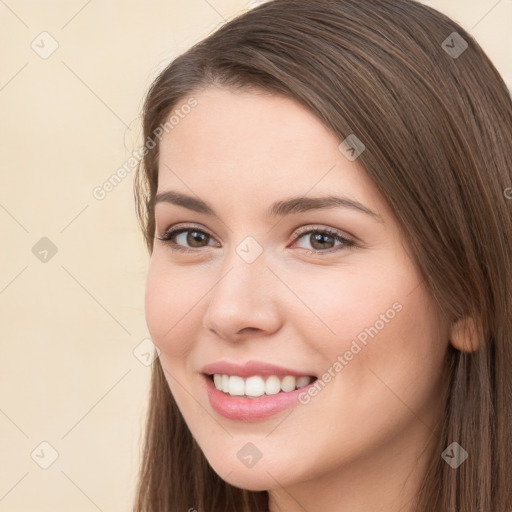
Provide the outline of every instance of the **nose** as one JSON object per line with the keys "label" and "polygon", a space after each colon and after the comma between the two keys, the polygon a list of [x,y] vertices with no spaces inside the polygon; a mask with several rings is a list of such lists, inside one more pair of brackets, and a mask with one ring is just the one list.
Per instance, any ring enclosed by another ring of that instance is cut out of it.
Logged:
{"label": "nose", "polygon": [[232,256],[224,267],[219,278],[208,295],[209,303],[203,322],[204,327],[226,341],[237,342],[248,336],[267,336],[277,331],[282,323],[278,307],[279,285],[283,286],[267,266],[263,253],[252,264],[245,261],[234,252]]}

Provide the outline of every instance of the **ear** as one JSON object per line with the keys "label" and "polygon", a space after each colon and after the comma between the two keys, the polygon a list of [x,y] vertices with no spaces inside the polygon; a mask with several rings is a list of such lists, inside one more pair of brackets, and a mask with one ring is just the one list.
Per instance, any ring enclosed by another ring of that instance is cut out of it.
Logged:
{"label": "ear", "polygon": [[450,341],[454,348],[462,352],[471,353],[475,351],[480,347],[482,338],[476,326],[474,319],[470,316],[466,316],[453,323],[451,328]]}

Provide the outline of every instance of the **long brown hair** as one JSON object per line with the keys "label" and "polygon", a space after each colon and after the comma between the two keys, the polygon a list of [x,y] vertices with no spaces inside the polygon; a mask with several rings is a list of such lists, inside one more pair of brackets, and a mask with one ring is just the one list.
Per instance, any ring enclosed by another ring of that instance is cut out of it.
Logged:
{"label": "long brown hair", "polygon": [[[440,308],[454,320],[470,315],[478,321],[481,346],[474,353],[449,348],[447,355],[449,374],[444,416],[435,432],[436,446],[417,497],[417,512],[512,512],[512,147],[512,101],[503,79],[477,42],[462,27],[438,11],[412,0],[273,0],[231,20],[177,58],[155,79],[146,97],[143,115],[144,140],[153,139],[177,105],[209,85],[270,91],[301,101],[343,140],[352,133],[367,146],[358,160],[391,206],[412,245],[414,258]],[[248,491],[229,485],[212,470],[190,432],[170,392],[159,358],[153,362],[151,394],[134,512],[171,512],[195,509],[201,512],[252,512],[268,510],[268,491]],[[152,253],[155,228],[153,199],[157,190],[159,142],[144,155],[134,183],[137,214],[147,248]],[[442,452],[455,440],[470,454],[468,460],[455,470],[441,458]]]}

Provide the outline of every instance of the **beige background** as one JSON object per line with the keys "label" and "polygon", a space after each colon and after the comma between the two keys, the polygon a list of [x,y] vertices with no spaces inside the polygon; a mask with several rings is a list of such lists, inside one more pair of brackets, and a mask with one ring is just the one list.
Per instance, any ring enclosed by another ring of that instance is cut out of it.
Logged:
{"label": "beige background", "polygon": [[[239,0],[175,0],[144,2],[114,0],[34,1],[0,0],[0,36],[2,63],[0,70],[0,156],[1,160],[0,223],[3,242],[0,247],[0,324],[2,333],[0,367],[0,512],[130,511],[135,486],[141,429],[146,408],[149,379],[143,297],[148,258],[137,226],[132,195],[133,170],[100,201],[91,192],[109,179],[140,145],[139,115],[144,94],[154,77],[170,60],[237,13],[256,3]],[[512,61],[508,58],[512,49],[512,0],[434,0],[425,2],[449,15],[475,36],[497,66],[512,90]],[[58,250],[53,256],[49,242]]]}

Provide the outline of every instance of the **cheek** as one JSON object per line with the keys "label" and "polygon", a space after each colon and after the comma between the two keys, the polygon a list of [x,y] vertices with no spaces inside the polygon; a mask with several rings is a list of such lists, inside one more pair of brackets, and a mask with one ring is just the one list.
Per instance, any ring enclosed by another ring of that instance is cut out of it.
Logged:
{"label": "cheek", "polygon": [[[438,312],[434,301],[415,273],[405,273],[403,266],[399,272],[375,268],[358,272],[340,272],[337,279],[327,275],[324,283],[321,279],[315,281],[315,293],[309,296],[318,313],[336,334],[318,328],[319,321],[311,322],[311,317],[301,320],[302,331],[308,333],[305,337],[324,361],[323,373],[320,377],[326,384],[324,389],[311,398],[311,406],[320,419],[327,409],[331,424],[339,425],[337,436],[353,438],[355,443],[370,444],[381,440],[381,436],[396,435],[396,425],[400,422],[419,422],[418,417],[428,426],[437,412],[435,405],[441,390],[442,361],[448,345],[445,340],[446,332],[438,329]],[[358,425],[359,433],[354,437],[354,425]],[[331,282],[336,282],[336,288],[327,288]],[[329,291],[323,294],[319,290],[323,287]],[[326,407],[326,402],[335,406]]]}
{"label": "cheek", "polygon": [[201,326],[200,312],[205,303],[201,299],[205,289],[196,286],[197,290],[194,289],[193,282],[190,278],[190,270],[182,269],[175,267],[171,268],[153,257],[150,265],[146,282],[145,297],[145,316],[147,326],[154,344],[161,350],[164,357],[180,357],[191,350],[194,340],[190,330],[190,325]]}
{"label": "cheek", "polygon": [[404,279],[390,288],[375,287],[373,296],[357,296],[363,301],[358,303],[360,311],[351,314],[349,309],[341,313],[335,329],[341,334],[336,353],[331,350],[331,360],[341,354],[347,362],[342,371],[353,396],[361,401],[373,402],[376,408],[382,407],[380,414],[392,422],[395,415],[407,404],[415,411],[419,411],[432,400],[433,395],[437,393],[443,369],[442,362],[447,348],[446,333],[440,328],[437,307],[424,285],[416,287]]}
{"label": "cheek", "polygon": [[314,274],[295,282],[294,290],[310,310],[296,319],[301,322],[301,331],[308,334],[304,337],[321,354],[328,367],[336,362],[339,356],[345,356],[347,363],[343,373],[350,373],[353,384],[369,377],[375,382],[376,377],[367,371],[361,372],[361,367],[374,369],[381,368],[390,374],[391,381],[403,379],[408,382],[413,376],[412,367],[416,372],[420,367],[422,376],[427,378],[436,372],[446,347],[443,343],[443,334],[438,331],[438,312],[434,302],[416,270],[407,260],[382,254],[372,265],[354,265],[345,269],[323,267],[315,270]]}
{"label": "cheek", "polygon": [[324,340],[326,349],[343,350],[349,349],[351,340],[359,336],[362,341],[365,337],[365,328],[369,328],[376,323],[379,330],[387,327],[389,321],[396,317],[406,296],[416,283],[414,276],[399,274],[386,264],[383,257],[378,259],[382,260],[377,264],[358,264],[355,260],[350,267],[320,267],[293,281],[293,289],[297,297],[304,303],[302,307],[304,314],[295,320],[302,318],[303,328],[309,330],[311,334],[308,338],[317,342]]}

